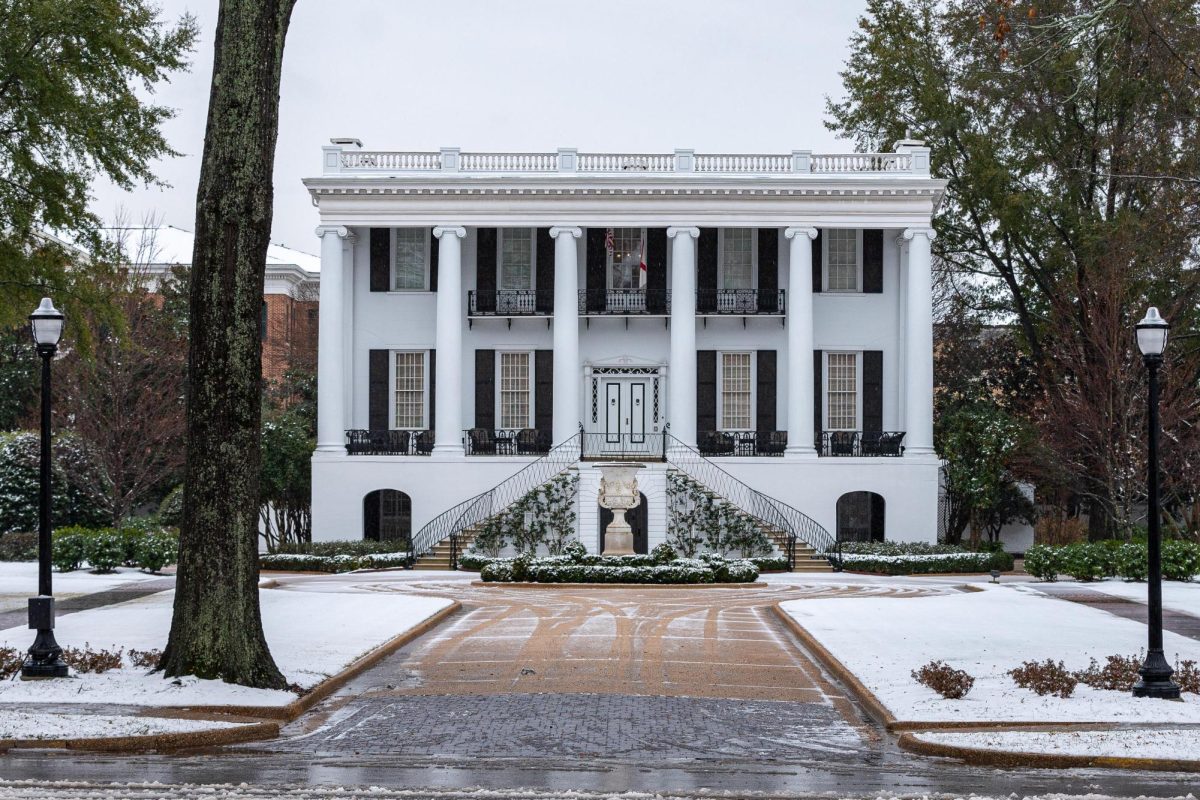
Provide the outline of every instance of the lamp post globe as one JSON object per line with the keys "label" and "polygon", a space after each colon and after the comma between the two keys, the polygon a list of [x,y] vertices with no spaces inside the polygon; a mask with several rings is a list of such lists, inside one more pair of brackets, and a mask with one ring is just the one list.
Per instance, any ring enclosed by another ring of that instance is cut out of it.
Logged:
{"label": "lamp post globe", "polygon": [[63,314],[55,308],[49,298],[43,298],[40,305],[30,316],[31,333],[41,360],[41,432],[39,520],[39,576],[38,597],[28,599],[28,626],[36,632],[35,640],[22,667],[22,678],[29,679],[68,677],[68,668],[61,658],[62,650],[54,638],[54,601],[52,591],[51,552],[51,421],[50,376],[51,363],[61,337],[65,319]]}
{"label": "lamp post globe", "polygon": [[1160,529],[1158,443],[1159,433],[1159,396],[1158,373],[1167,340],[1169,325],[1160,315],[1157,308],[1151,307],[1144,318],[1136,326],[1137,343],[1148,372],[1148,480],[1147,484],[1148,572],[1148,645],[1146,658],[1139,672],[1140,677],[1132,690],[1133,696],[1166,699],[1180,699],[1180,688],[1172,680],[1173,671],[1166,659],[1163,649],[1161,581],[1161,536]]}

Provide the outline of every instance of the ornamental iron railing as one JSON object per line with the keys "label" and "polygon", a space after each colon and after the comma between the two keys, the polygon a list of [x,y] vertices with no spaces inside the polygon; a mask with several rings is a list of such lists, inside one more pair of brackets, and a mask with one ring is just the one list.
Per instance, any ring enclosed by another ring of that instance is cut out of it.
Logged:
{"label": "ornamental iron railing", "polygon": [[905,432],[870,431],[822,431],[816,436],[815,446],[820,456],[841,457],[901,457],[905,449],[903,443]]}
{"label": "ornamental iron railing", "polygon": [[624,433],[586,432],[581,429],[581,459],[594,461],[605,460],[636,460],[659,461],[665,460],[666,437],[664,433]]}
{"label": "ornamental iron railing", "polygon": [[450,569],[456,570],[462,532],[475,528],[490,517],[503,511],[535,489],[577,463],[580,456],[580,434],[575,434],[564,442],[551,448],[547,453],[524,467],[492,488],[460,503],[432,519],[413,536],[412,554],[414,560],[432,551],[435,545],[448,540],[450,544]]}
{"label": "ornamental iron railing", "polygon": [[784,314],[786,310],[785,303],[785,289],[774,292],[761,292],[756,289],[697,290],[697,313],[702,315],[709,314],[750,315],[765,315]]}
{"label": "ornamental iron railing", "polygon": [[786,543],[785,550],[789,570],[795,569],[798,542],[807,543],[821,557],[833,551],[836,545],[835,539],[824,527],[800,511],[753,488],[728,473],[698,451],[667,433],[666,459],[668,463],[770,529],[781,532]]}
{"label": "ornamental iron railing", "polygon": [[349,455],[428,455],[432,452],[434,441],[434,432],[430,430],[417,431],[386,429],[346,429],[346,450]]}
{"label": "ornamental iron railing", "polygon": [[553,307],[553,290],[470,290],[468,294],[468,316],[551,316]]}
{"label": "ornamental iron railing", "polygon": [[670,292],[666,290],[626,289],[587,289],[579,291],[578,311],[582,315],[667,315],[670,311]]}
{"label": "ornamental iron railing", "polygon": [[698,449],[701,454],[709,457],[754,456],[783,456],[787,446],[787,431],[702,431],[697,434]]}
{"label": "ornamental iron railing", "polygon": [[539,456],[547,454],[551,448],[550,436],[544,431],[530,428],[518,429],[496,429],[472,428],[464,431],[464,451],[467,456]]}

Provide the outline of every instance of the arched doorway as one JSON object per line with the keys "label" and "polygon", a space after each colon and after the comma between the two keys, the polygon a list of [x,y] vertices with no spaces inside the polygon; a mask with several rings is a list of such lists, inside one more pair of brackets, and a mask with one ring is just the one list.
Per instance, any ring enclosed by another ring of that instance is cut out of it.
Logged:
{"label": "arched doorway", "polygon": [[[640,501],[639,505],[635,508],[625,512],[626,522],[631,526],[634,552],[640,554],[648,554],[648,516],[647,501],[644,493],[639,493]],[[609,509],[599,506],[599,550],[603,553],[604,545],[604,532],[608,525],[614,518],[613,512]]]}
{"label": "arched doorway", "polygon": [[844,494],[838,499],[836,508],[837,524],[837,540],[844,542],[882,542],[885,538],[885,502],[883,497],[877,493],[866,491],[858,491]]}
{"label": "arched doorway", "polygon": [[412,519],[411,498],[404,492],[392,489],[383,489],[370,492],[363,498],[363,540],[394,542],[408,544],[411,537]]}

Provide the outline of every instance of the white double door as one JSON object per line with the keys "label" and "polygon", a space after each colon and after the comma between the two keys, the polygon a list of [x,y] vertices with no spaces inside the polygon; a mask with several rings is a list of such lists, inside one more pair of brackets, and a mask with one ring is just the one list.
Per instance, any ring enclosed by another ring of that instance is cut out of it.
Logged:
{"label": "white double door", "polygon": [[601,430],[604,434],[604,444],[629,447],[647,444],[647,434],[653,427],[651,401],[652,381],[645,377],[621,377],[605,376],[600,378],[600,398],[603,405],[603,413],[598,421],[602,426]]}

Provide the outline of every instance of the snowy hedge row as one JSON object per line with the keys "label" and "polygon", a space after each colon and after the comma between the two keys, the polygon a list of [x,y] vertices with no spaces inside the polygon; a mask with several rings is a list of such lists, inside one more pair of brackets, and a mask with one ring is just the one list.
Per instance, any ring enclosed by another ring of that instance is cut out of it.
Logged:
{"label": "snowy hedge row", "polygon": [[651,555],[603,556],[589,554],[576,542],[567,546],[565,555],[537,558],[526,554],[512,559],[493,559],[481,568],[481,578],[486,582],[583,583],[631,583],[654,584],[729,583],[754,582],[758,577],[758,568],[748,561],[741,559],[731,560],[720,556],[708,554],[692,559],[666,558],[666,551],[657,549]]}
{"label": "snowy hedge row", "polygon": [[327,555],[296,553],[259,554],[260,569],[283,571],[309,571],[333,573],[342,573],[362,569],[371,569],[407,566],[411,555],[407,552],[396,552],[392,553],[378,553]]}
{"label": "snowy hedge row", "polygon": [[[1025,551],[1024,568],[1032,576],[1048,581],[1054,581],[1062,574],[1085,582],[1117,576],[1130,581],[1144,581],[1148,574],[1148,560],[1147,545],[1143,542],[1125,542],[1110,540],[1054,547],[1036,544]],[[1163,577],[1169,580],[1189,581],[1200,574],[1200,544],[1178,540],[1170,540],[1162,542],[1161,559]]]}
{"label": "snowy hedge row", "polygon": [[[891,575],[985,572],[1004,568],[996,565],[996,554],[988,552],[954,552],[938,554],[882,555],[844,553],[841,557],[844,569],[849,571]],[[1008,568],[1012,567],[1010,558]]]}

